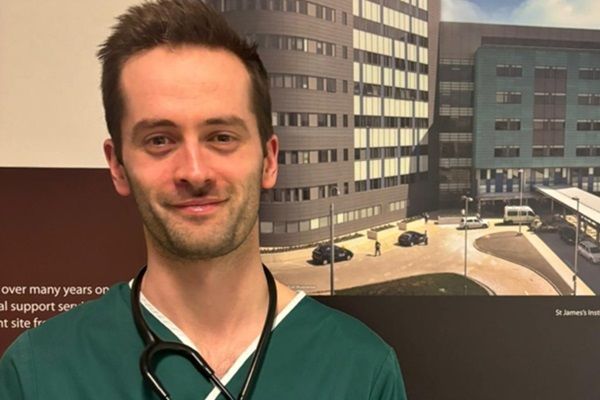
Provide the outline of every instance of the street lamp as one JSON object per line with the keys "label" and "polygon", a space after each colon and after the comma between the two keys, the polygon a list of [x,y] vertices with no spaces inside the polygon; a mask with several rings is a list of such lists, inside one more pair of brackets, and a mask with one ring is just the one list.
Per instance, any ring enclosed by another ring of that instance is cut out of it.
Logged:
{"label": "street lamp", "polygon": [[468,203],[473,201],[473,198],[463,195],[460,199],[465,201],[465,205],[464,228],[465,233],[464,238],[465,236],[464,249],[464,295],[467,295],[467,254],[468,232],[468,225],[467,221],[468,217]]}
{"label": "street lamp", "polygon": [[[518,213],[519,217],[520,217],[522,211],[523,195],[523,169],[519,169],[520,189],[520,207]],[[519,218],[519,236],[521,233],[522,218]]]}
{"label": "street lamp", "polygon": [[[334,284],[334,261],[335,257],[334,242],[334,226],[335,222],[334,205],[333,199],[330,204],[330,246],[331,250],[330,255],[330,294],[332,297],[335,293]],[[335,196],[339,195],[339,190],[336,185],[330,189],[330,195],[333,196],[335,192]]]}
{"label": "street lamp", "polygon": [[579,208],[580,204],[580,200],[578,197],[571,198],[577,202],[576,211],[576,232],[575,236],[574,265],[573,288],[573,295],[576,296],[577,288],[578,261],[578,249],[579,237],[580,219]]}

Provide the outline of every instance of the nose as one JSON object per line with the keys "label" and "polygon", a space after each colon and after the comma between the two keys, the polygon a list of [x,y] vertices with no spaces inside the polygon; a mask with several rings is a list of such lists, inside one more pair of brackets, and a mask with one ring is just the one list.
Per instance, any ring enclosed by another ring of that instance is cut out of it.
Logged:
{"label": "nose", "polygon": [[186,143],[178,149],[177,153],[173,160],[175,164],[174,173],[174,180],[177,187],[185,190],[197,195],[204,191],[214,183],[214,175],[210,160],[210,155],[204,151],[202,147],[199,143],[195,142]]}

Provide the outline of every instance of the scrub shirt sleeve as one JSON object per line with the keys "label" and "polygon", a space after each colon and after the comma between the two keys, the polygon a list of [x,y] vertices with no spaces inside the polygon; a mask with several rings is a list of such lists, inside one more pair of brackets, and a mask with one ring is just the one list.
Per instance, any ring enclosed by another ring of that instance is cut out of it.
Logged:
{"label": "scrub shirt sleeve", "polygon": [[0,360],[0,399],[23,400],[32,397],[26,397],[25,388],[28,388],[28,391],[35,390],[33,382],[29,379],[30,375],[25,367],[31,359],[30,354],[29,341],[26,331],[22,336],[17,339],[6,351]]}
{"label": "scrub shirt sleeve", "polygon": [[369,400],[406,400],[407,398],[404,384],[398,361],[394,350],[390,348],[387,356],[383,362],[374,380],[371,390]]}

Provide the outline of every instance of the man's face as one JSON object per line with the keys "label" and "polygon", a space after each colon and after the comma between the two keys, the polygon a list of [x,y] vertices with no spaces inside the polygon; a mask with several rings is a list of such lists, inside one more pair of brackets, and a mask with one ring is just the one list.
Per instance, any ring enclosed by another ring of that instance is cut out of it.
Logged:
{"label": "man's face", "polygon": [[277,170],[276,157],[278,145],[275,135],[267,144],[267,154],[263,153],[256,121],[250,102],[251,81],[246,68],[236,56],[225,50],[191,46],[172,48],[161,46],[134,56],[124,64],[121,77],[121,89],[124,96],[125,110],[122,126],[123,165],[116,160],[113,143],[107,139],[105,150],[116,189],[122,195],[133,193],[143,220],[148,244],[167,256],[189,260],[208,259],[228,254],[247,241],[258,240],[257,218],[261,187],[267,189],[275,184]]}

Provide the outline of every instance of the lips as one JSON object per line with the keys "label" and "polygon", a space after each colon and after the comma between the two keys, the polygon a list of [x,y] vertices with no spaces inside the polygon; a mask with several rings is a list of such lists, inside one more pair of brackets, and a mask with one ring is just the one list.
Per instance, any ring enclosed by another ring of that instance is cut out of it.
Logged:
{"label": "lips", "polygon": [[202,198],[200,199],[193,199],[180,202],[172,203],[170,206],[176,210],[188,215],[195,216],[200,216],[207,215],[214,212],[223,205],[226,201],[226,199],[214,198]]}

